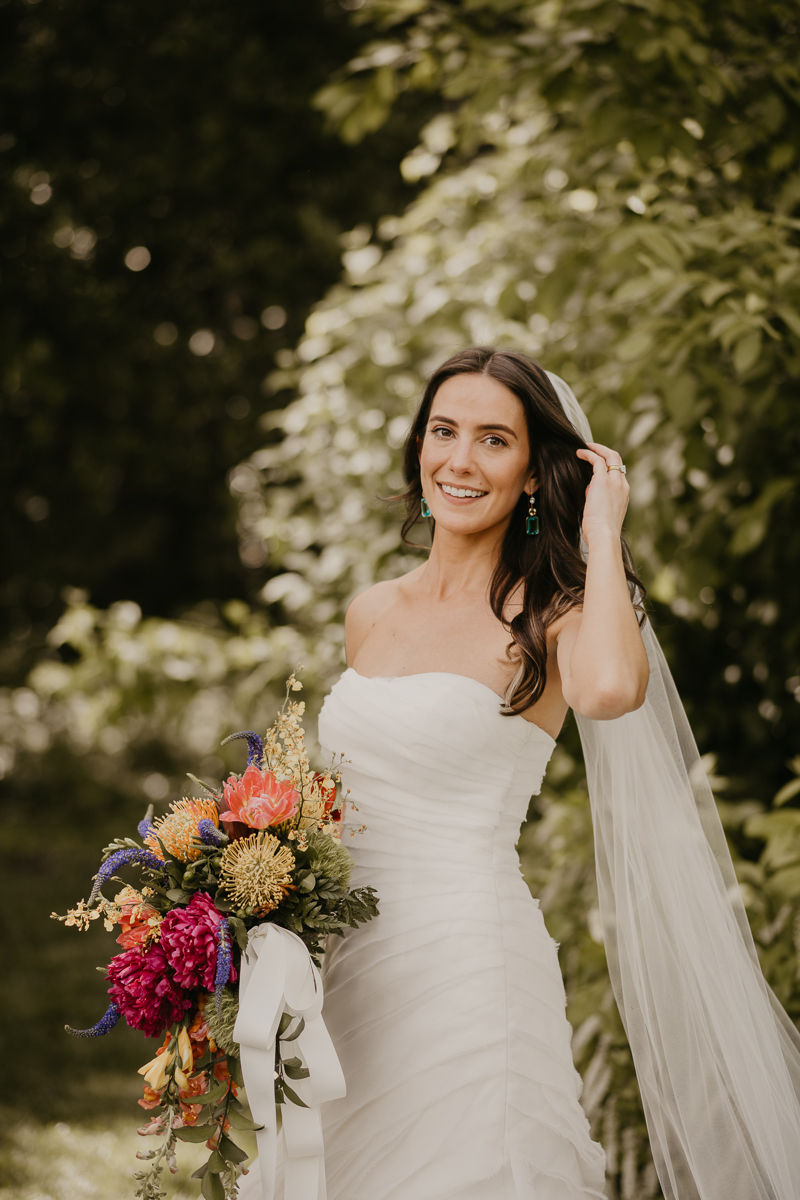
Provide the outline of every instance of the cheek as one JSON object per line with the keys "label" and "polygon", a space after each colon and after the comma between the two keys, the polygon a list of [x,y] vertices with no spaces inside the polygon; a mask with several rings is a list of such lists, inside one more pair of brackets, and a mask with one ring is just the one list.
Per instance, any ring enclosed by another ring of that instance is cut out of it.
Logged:
{"label": "cheek", "polygon": [[446,459],[446,450],[442,443],[436,442],[427,437],[423,442],[419,456],[420,465],[420,469],[423,474],[429,474],[439,466]]}

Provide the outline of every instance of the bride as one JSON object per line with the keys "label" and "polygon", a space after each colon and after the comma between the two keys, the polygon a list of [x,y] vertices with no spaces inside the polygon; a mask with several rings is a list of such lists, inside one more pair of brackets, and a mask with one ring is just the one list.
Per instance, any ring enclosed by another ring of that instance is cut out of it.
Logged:
{"label": "bride", "polygon": [[376,885],[382,915],[330,945],[324,961],[324,1017],[345,1075],[347,1094],[322,1108],[329,1200],[597,1200],[604,1195],[604,1158],[580,1106],[556,947],[520,874],[515,845],[531,793],[537,791],[569,707],[579,720],[590,782],[605,944],[615,993],[633,1052],[658,1174],[667,1200],[796,1200],[800,1195],[800,1063],[796,1032],[763,982],[705,775],[665,663],[639,603],[643,593],[620,538],[629,492],[620,454],[595,442],[568,386],[522,355],[479,347],[456,353],[431,377],[405,447],[405,536],[421,518],[429,522],[433,544],[424,564],[398,580],[376,584],[351,602],[346,621],[347,669],[328,697],[320,714],[320,741],[327,750],[345,755],[350,824],[367,828],[354,842],[355,886]]}
{"label": "bride", "polygon": [[[620,537],[629,491],[618,453],[599,445],[583,446],[542,369],[516,355],[470,350],[457,355],[434,374],[408,440],[405,464],[410,518],[428,512],[434,534],[429,559],[402,579],[377,584],[351,602],[345,625],[349,669],[326,703],[320,721],[320,740],[353,761],[344,777],[367,831],[354,842],[359,882],[370,878],[380,894],[381,918],[327,953],[324,1016],[343,1066],[349,1094],[329,1108],[325,1133],[329,1195],[346,1200],[452,1198],[561,1200],[603,1196],[604,1159],[580,1107],[556,948],[520,874],[514,847],[533,791],[537,791],[569,706],[593,719],[617,718],[643,703],[649,668],[629,590]],[[580,521],[590,552],[588,569],[579,552]]]}

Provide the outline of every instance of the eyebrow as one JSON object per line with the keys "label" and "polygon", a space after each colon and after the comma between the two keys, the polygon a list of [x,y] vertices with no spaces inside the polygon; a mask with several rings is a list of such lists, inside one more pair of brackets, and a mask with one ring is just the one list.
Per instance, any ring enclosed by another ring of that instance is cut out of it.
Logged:
{"label": "eyebrow", "polygon": [[[484,431],[499,430],[504,432],[517,439],[518,437],[517,433],[509,427],[499,423],[491,423],[478,426],[479,430]],[[438,422],[458,427],[458,422],[448,417],[433,415],[429,417],[429,424]]]}

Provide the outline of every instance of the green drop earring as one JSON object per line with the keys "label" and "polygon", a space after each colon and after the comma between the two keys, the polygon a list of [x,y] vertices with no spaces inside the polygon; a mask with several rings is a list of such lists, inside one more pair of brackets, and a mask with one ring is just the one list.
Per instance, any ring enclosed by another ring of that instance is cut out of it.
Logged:
{"label": "green drop earring", "polygon": [[530,496],[528,512],[526,520],[526,534],[530,536],[534,536],[539,534],[539,519],[535,505],[535,496],[532,492]]}
{"label": "green drop earring", "polygon": [[430,508],[423,494],[421,500],[421,513],[423,518],[430,518],[432,515]]}

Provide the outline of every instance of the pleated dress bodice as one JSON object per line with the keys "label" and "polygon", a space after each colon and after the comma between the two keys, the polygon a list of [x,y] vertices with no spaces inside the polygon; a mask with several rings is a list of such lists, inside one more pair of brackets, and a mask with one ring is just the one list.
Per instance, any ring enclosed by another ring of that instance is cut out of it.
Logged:
{"label": "pleated dress bodice", "polygon": [[445,672],[369,679],[349,668],[334,687],[320,712],[319,740],[328,753],[344,755],[343,783],[349,790],[344,841],[356,860],[352,886],[374,885],[379,893],[380,917],[329,942],[324,964],[325,1018],[346,1076],[347,1096],[326,1106],[323,1116],[329,1200],[585,1200],[603,1195],[603,1150],[593,1142],[579,1101],[580,1081],[572,1064],[563,985],[555,946],[522,877],[515,846],[531,795],[538,791],[555,742],[544,730],[520,717],[502,716],[499,696],[474,679]]}

